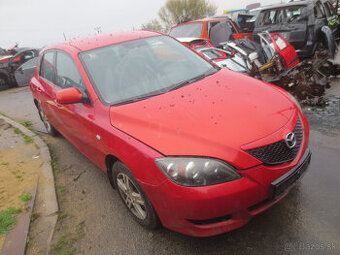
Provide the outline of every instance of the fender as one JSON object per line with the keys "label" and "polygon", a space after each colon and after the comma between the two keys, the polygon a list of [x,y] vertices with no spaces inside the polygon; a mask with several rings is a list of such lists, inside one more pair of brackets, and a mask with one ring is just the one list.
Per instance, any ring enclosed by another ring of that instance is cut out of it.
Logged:
{"label": "fender", "polygon": [[335,41],[334,36],[331,30],[328,26],[323,26],[321,29],[321,34],[323,34],[323,35],[326,40],[326,41],[329,51],[331,58],[334,59],[336,51],[336,45]]}

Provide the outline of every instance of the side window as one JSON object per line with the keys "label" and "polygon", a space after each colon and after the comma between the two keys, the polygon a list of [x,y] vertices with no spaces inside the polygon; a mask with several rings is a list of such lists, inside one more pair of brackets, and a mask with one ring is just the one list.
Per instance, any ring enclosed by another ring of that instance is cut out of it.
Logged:
{"label": "side window", "polygon": [[54,51],[50,51],[48,52],[47,52],[43,55],[42,60],[40,66],[40,76],[45,79],[53,83],[55,83],[55,72],[54,59],[55,53]]}
{"label": "side window", "polygon": [[289,7],[285,9],[286,13],[286,19],[288,23],[299,23],[302,21],[298,21],[298,18],[301,16],[302,10],[303,7],[299,6],[292,6],[294,7]]}
{"label": "side window", "polygon": [[259,25],[268,25],[275,24],[276,22],[276,10],[274,9],[270,10],[268,10],[264,11],[262,20]]}
{"label": "side window", "polygon": [[76,88],[80,89],[84,89],[85,87],[83,81],[77,68],[72,59],[67,53],[58,50],[57,55],[57,65],[56,63],[57,70],[57,74],[56,85],[62,88],[76,87]]}

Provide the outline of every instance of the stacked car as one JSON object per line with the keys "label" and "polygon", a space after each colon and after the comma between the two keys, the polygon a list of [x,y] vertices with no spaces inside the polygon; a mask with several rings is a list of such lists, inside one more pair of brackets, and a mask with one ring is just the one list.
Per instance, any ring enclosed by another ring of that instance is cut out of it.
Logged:
{"label": "stacked car", "polygon": [[30,78],[32,78],[35,70],[36,62],[36,57],[38,56],[39,50],[35,48],[20,48],[12,52],[4,51],[5,54],[11,53],[8,55],[4,55],[0,57],[0,89],[5,88],[9,86],[13,87],[16,86],[23,86],[28,85]]}
{"label": "stacked car", "polygon": [[[258,8],[252,20],[247,19],[254,24],[245,28],[239,28],[237,24],[244,24],[249,25],[244,18],[252,18],[251,14],[244,15],[235,22],[227,17],[220,17],[191,21],[179,24],[170,29],[170,34],[183,42],[183,38],[193,36],[207,40],[211,45],[210,50],[188,46],[220,66],[244,73],[259,79],[278,85],[294,94],[301,102],[309,104],[321,104],[326,103],[322,97],[326,87],[330,87],[329,76],[338,76],[340,69],[333,61],[337,48],[335,40],[339,33],[339,19],[333,6],[327,1],[300,1],[289,3]],[[217,55],[229,55],[222,61],[231,63],[236,61],[238,65],[222,65]],[[250,32],[248,27],[252,27],[253,33],[244,33],[244,31]]]}

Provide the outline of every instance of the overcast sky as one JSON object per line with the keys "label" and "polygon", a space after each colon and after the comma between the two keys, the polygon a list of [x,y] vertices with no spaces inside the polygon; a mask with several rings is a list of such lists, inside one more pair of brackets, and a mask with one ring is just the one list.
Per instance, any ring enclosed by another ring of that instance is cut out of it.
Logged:
{"label": "overcast sky", "polygon": [[[157,17],[158,10],[165,4],[166,0],[0,0],[0,47],[7,48],[18,42],[20,47],[28,46],[39,47],[64,40],[63,32],[68,39],[87,36],[95,32],[95,27],[101,27],[102,33],[109,33],[129,30],[140,27],[140,25],[152,19]],[[218,6],[217,14],[221,15],[224,9],[244,8],[248,4],[261,1],[263,5],[280,1],[278,0],[241,0],[237,1],[219,0],[209,0]]]}

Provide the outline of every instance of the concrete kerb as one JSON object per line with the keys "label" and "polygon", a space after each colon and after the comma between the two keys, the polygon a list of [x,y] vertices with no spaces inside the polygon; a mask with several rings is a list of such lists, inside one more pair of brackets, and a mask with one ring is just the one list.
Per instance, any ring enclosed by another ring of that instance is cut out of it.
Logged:
{"label": "concrete kerb", "polygon": [[26,135],[31,137],[36,145],[39,147],[40,153],[40,158],[43,163],[41,167],[42,175],[45,180],[44,182],[45,184],[42,191],[42,195],[44,207],[44,215],[41,215],[41,217],[45,217],[45,221],[49,223],[50,226],[46,245],[47,255],[49,252],[51,243],[55,227],[57,221],[59,208],[55,188],[55,182],[52,168],[51,163],[51,158],[49,149],[45,142],[37,135],[20,124],[7,117],[0,115],[0,119],[2,119],[6,122],[14,127],[19,129]]}

